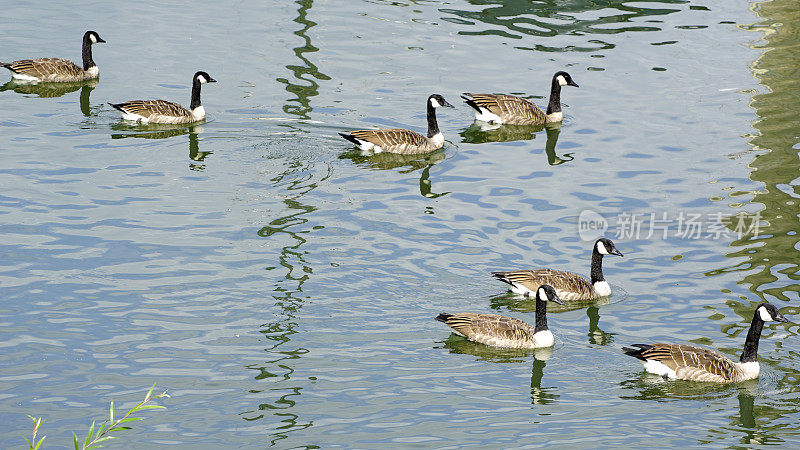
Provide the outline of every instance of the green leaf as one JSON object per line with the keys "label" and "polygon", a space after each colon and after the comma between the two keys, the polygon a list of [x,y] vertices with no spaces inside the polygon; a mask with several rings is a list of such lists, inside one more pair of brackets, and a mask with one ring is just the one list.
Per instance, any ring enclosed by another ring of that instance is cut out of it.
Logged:
{"label": "green leaf", "polygon": [[33,421],[34,421],[34,434],[36,433],[43,422],[43,420],[41,417],[37,418],[30,415],[26,415]]}
{"label": "green leaf", "polygon": [[84,448],[88,447],[94,435],[95,422],[93,421],[84,442],[83,447]]}
{"label": "green leaf", "polygon": [[116,439],[117,439],[117,437],[111,436],[105,436],[95,441],[97,443],[102,442],[107,440]]}
{"label": "green leaf", "polygon": [[128,430],[132,428],[130,427],[125,426],[121,427],[116,427],[109,430],[110,431],[117,431]]}
{"label": "green leaf", "polygon": [[121,419],[117,422],[118,424],[134,421],[142,420],[141,418],[135,417],[126,417],[128,418]]}
{"label": "green leaf", "polygon": [[33,449],[34,447],[30,440],[29,441],[26,437],[25,439],[28,443],[29,445],[29,449]]}
{"label": "green leaf", "polygon": [[74,446],[75,450],[80,450],[80,446],[79,441],[77,436],[73,431],[74,442]]}
{"label": "green leaf", "polygon": [[46,436],[44,437],[42,437],[35,446],[34,449],[34,450],[38,450],[39,446],[40,447]]}
{"label": "green leaf", "polygon": [[149,400],[152,393],[155,387],[155,381],[147,393],[144,401],[146,402]]}
{"label": "green leaf", "polygon": [[98,436],[102,435],[106,428],[106,427],[109,423],[109,421],[107,420],[103,422],[96,432],[97,437]]}
{"label": "green leaf", "polygon": [[114,403],[115,402],[111,401],[110,406],[110,417],[109,421],[112,423],[114,422],[115,418],[115,408]]}
{"label": "green leaf", "polygon": [[140,407],[137,409],[140,410],[158,409],[167,409],[163,406],[155,405],[144,405]]}

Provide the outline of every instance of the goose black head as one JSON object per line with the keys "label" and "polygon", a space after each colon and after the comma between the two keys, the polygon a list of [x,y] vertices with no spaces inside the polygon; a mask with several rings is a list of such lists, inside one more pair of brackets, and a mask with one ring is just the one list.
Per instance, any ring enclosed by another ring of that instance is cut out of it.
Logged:
{"label": "goose black head", "polygon": [[544,301],[552,301],[562,305],[564,305],[564,303],[558,296],[554,288],[547,284],[543,284],[537,289],[536,294],[536,299]]}
{"label": "goose black head", "polygon": [[447,107],[454,108],[454,106],[446,101],[441,95],[437,94],[432,94],[428,100],[429,104],[434,108],[443,107],[441,106]]}
{"label": "goose black head", "polygon": [[209,74],[203,71],[199,71],[197,72],[196,72],[193,78],[195,83],[203,84],[212,82],[216,82],[216,80],[212,78]]}
{"label": "goose black head", "polygon": [[563,71],[559,71],[554,74],[553,79],[555,81],[561,86],[570,86],[579,87],[579,85],[573,81],[571,77],[567,72]]}
{"label": "goose black head", "polygon": [[762,321],[767,322],[771,321],[782,322],[789,322],[778,310],[775,306],[767,302],[764,302],[757,307],[756,312],[760,317]]}
{"label": "goose black head", "polygon": [[84,35],[83,39],[85,43],[87,40],[90,44],[101,43],[105,43],[106,41],[101,38],[100,37],[98,33],[94,31],[87,31]]}
{"label": "goose black head", "polygon": [[601,238],[596,241],[594,251],[602,255],[609,255],[624,256],[621,252],[617,250],[614,244],[610,239],[605,238]]}

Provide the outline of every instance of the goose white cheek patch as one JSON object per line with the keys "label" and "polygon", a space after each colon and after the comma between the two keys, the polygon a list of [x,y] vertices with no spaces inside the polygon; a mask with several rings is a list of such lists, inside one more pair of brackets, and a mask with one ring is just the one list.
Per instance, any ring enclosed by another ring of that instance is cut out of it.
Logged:
{"label": "goose white cheek patch", "polygon": [[596,245],[598,253],[605,255],[608,255],[609,253],[605,247],[602,242],[597,242],[597,245]]}
{"label": "goose white cheek patch", "polygon": [[758,309],[761,319],[766,322],[768,321],[772,321],[774,320],[770,314],[765,307],[764,308],[763,306]]}
{"label": "goose white cheek patch", "polygon": [[206,78],[202,75],[199,75],[197,78],[200,83],[203,84],[207,83],[207,82]]}
{"label": "goose white cheek patch", "polygon": [[90,39],[92,43],[97,43],[97,39],[95,35],[93,33],[91,36],[90,34]]}
{"label": "goose white cheek patch", "polygon": [[543,288],[539,288],[537,292],[537,296],[542,299],[545,300],[549,299],[548,298],[546,293]]}
{"label": "goose white cheek patch", "polygon": [[437,108],[441,106],[438,101],[434,98],[431,98],[430,101],[432,107]]}
{"label": "goose white cheek patch", "polygon": [[563,75],[559,75],[557,78],[558,84],[561,86],[563,86],[567,85],[567,82]]}

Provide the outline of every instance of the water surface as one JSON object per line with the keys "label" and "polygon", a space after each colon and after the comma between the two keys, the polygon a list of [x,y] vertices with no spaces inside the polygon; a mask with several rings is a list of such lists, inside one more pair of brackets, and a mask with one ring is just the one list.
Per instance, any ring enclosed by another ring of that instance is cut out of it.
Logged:
{"label": "water surface", "polygon": [[[44,417],[47,443],[63,445],[106,412],[109,400],[131,406],[153,382],[172,393],[166,411],[150,413],[110,447],[194,446],[203,447],[453,447],[474,446],[590,448],[651,445],[737,447],[798,443],[798,345],[796,324],[768,326],[761,347],[762,376],[756,382],[720,387],[652,379],[618,349],[625,344],[666,340],[702,344],[737,357],[755,305],[768,299],[788,314],[797,314],[797,81],[795,3],[779,0],[769,2],[405,1],[299,2],[163,5],[155,2],[91,7],[55,1],[48,10],[49,33],[41,34],[42,12],[14,4],[4,7],[4,59],[45,56],[80,57],[80,35],[91,27],[109,43],[94,48],[102,77],[96,85],[42,89],[11,87],[1,93],[0,287],[2,294],[0,440],[19,444],[31,426],[26,414]],[[616,292],[606,303],[549,315],[558,342],[550,353],[494,349],[464,341],[432,318],[441,311],[497,312],[532,321],[530,302],[506,294],[488,271],[546,265],[587,274],[591,245],[578,239],[577,220],[583,210],[593,210],[610,220],[608,233],[626,257],[606,260],[606,275]],[[466,105],[440,111],[440,126],[448,141],[443,151],[415,157],[362,156],[336,135],[339,130],[379,126],[425,128],[425,98],[436,91],[456,105],[460,92],[505,92],[523,95],[544,106],[552,73],[567,69],[581,88],[564,88],[564,124],[540,129],[480,130]],[[192,73],[201,68],[220,82],[202,88],[208,122],[191,127],[130,126],[106,102],[159,97],[188,104]],[[680,236],[679,215],[728,216],[760,213],[765,225],[761,235]],[[669,218],[668,233],[626,233],[618,219],[622,213]]]}

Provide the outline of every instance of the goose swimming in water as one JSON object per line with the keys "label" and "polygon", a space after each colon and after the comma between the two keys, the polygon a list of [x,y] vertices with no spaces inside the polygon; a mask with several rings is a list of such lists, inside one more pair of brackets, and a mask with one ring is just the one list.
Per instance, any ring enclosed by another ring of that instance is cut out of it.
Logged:
{"label": "goose swimming in water", "polygon": [[462,97],[468,105],[475,109],[476,120],[496,124],[533,125],[540,125],[545,123],[560,122],[563,118],[560,99],[561,86],[570,86],[579,87],[567,72],[560,71],[555,73],[552,79],[550,97],[546,112],[542,111],[533,103],[527,99],[511,95],[501,94],[482,94],[464,93]]}
{"label": "goose swimming in water", "polygon": [[548,285],[542,285],[536,291],[535,326],[514,318],[493,314],[465,313],[450,314],[444,313],[437,315],[436,320],[445,323],[458,333],[472,341],[497,347],[518,348],[534,348],[549,347],[554,344],[554,336],[548,327],[546,314],[547,306],[547,300],[563,304],[552,287]]}
{"label": "goose swimming in water", "polygon": [[83,68],[69,60],[58,58],[49,58],[27,59],[4,63],[0,63],[0,65],[11,71],[12,78],[18,81],[31,82],[76,82],[98,78],[99,70],[92,57],[92,45],[106,42],[94,31],[88,31],[83,35],[82,54]]}
{"label": "goose swimming in water", "polygon": [[739,361],[735,362],[715,351],[699,347],[687,345],[658,343],[654,344],[634,344],[630,347],[623,347],[624,353],[640,360],[647,372],[673,379],[726,383],[744,381],[758,377],[760,370],[757,353],[759,341],[764,323],[772,321],[789,322],[775,306],[766,302],[759,305],[755,310]]}
{"label": "goose swimming in water", "polygon": [[428,153],[441,148],[444,144],[444,138],[438,126],[435,109],[439,107],[454,107],[438,94],[434,94],[428,97],[427,109],[428,132],[426,136],[410,130],[397,128],[393,129],[359,130],[338,134],[358,146],[363,151],[386,152],[400,154],[415,154]]}

